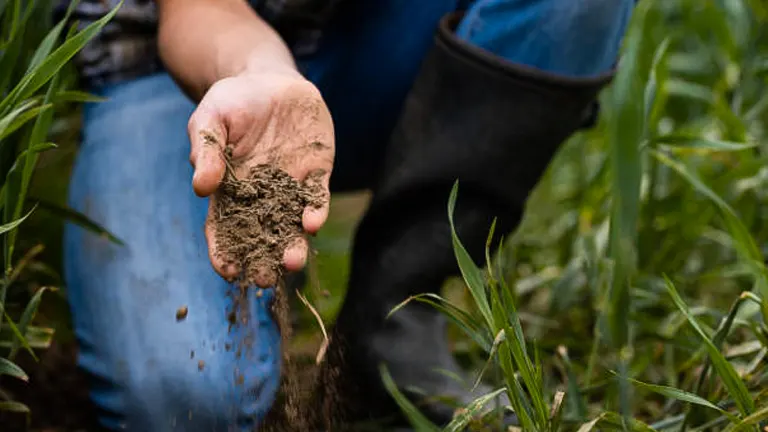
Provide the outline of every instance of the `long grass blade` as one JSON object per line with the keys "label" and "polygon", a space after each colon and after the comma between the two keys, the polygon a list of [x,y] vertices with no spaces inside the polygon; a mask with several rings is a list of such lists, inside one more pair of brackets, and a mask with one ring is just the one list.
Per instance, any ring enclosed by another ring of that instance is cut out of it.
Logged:
{"label": "long grass blade", "polygon": [[478,309],[485,320],[488,327],[495,333],[498,330],[495,328],[491,310],[485,290],[485,282],[482,273],[464,247],[457,235],[453,218],[458,192],[458,181],[456,181],[453,187],[449,198],[448,209],[448,214],[454,251],[461,273]]}
{"label": "long grass blade", "polygon": [[15,364],[10,360],[0,357],[0,375],[7,375],[19,379],[23,381],[28,381],[29,377],[27,375],[20,367]]}
{"label": "long grass blade", "polygon": [[[44,293],[49,292],[56,291],[56,288],[52,287],[42,287],[35,293],[28,303],[19,321],[18,326],[19,332],[26,337],[27,330],[36,315]],[[7,358],[12,360],[16,355],[21,346],[20,340],[14,340],[11,351]]]}
{"label": "long grass blade", "polygon": [[41,210],[45,212],[75,224],[93,233],[104,237],[113,243],[121,246],[125,244],[122,240],[105,228],[80,212],[71,208],[59,205],[55,203],[36,197],[31,197],[31,200],[35,201]]}
{"label": "long grass blade", "polygon": [[741,413],[746,416],[755,411],[754,401],[747,390],[746,386],[730,363],[729,363],[703,330],[696,319],[690,312],[688,307],[678,293],[671,281],[666,278],[666,284],[668,292],[678,308],[686,317],[691,325],[704,343],[713,366],[736,403]]}
{"label": "long grass blade", "polygon": [[705,407],[716,411],[731,418],[732,420],[736,420],[737,418],[718,406],[703,398],[693,393],[688,392],[672,387],[645,383],[635,379],[629,378],[629,381],[638,386],[646,390],[659,394],[663,396],[681,401],[690,403]]}
{"label": "long grass blade", "polygon": [[490,352],[492,343],[493,343],[487,335],[487,331],[483,329],[478,321],[471,315],[455,306],[445,299],[438,295],[433,293],[425,293],[410,297],[394,307],[388,314],[387,319],[408,304],[414,301],[424,303],[438,310],[460,329],[486,352]]}
{"label": "long grass blade", "polygon": [[381,365],[379,369],[386,389],[396,402],[417,432],[440,432],[440,428],[430,422],[402,392],[398,389],[385,365]]}
{"label": "long grass blade", "polygon": [[33,208],[32,210],[22,217],[16,220],[6,224],[2,225],[0,225],[0,234],[3,234],[12,230],[16,228],[28,218],[34,210]]}
{"label": "long grass blade", "polygon": [[14,336],[34,359],[37,361],[38,359],[32,348],[29,343],[24,336],[19,330],[15,323],[7,313],[7,311],[3,311],[5,322],[11,330]]}
{"label": "long grass blade", "polygon": [[479,397],[463,409],[459,411],[452,421],[443,429],[443,432],[459,432],[464,430],[469,425],[472,420],[477,418],[485,408],[486,405],[506,390],[502,388],[493,391],[490,393]]}

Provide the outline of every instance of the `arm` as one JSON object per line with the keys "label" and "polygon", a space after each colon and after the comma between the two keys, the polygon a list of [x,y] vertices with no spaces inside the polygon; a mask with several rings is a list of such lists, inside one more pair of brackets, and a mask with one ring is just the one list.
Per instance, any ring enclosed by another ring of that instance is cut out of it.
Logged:
{"label": "arm", "polygon": [[253,10],[244,0],[157,0],[159,12],[159,50],[161,58],[171,74],[179,84],[194,100],[199,101],[210,87],[219,80],[247,72],[271,71],[298,74],[291,53],[279,35],[263,20]]}

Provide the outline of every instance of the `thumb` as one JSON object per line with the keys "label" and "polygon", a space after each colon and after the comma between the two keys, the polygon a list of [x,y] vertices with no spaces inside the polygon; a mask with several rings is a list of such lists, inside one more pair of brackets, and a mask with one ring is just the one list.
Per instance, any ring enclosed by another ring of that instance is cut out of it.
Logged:
{"label": "thumb", "polygon": [[188,126],[188,130],[191,146],[190,161],[194,168],[194,173],[192,182],[195,193],[202,197],[209,196],[217,189],[225,174],[226,164],[224,158],[224,151],[227,140],[227,133],[219,116],[215,111],[207,110],[202,103],[191,116]]}

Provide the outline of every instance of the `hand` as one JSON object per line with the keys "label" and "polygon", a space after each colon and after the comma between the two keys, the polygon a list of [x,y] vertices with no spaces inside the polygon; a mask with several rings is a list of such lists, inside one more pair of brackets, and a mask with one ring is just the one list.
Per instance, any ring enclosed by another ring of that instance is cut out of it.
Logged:
{"label": "hand", "polygon": [[[325,198],[322,207],[305,207],[302,218],[303,229],[309,234],[316,233],[326,221],[328,214],[329,196],[328,185],[333,165],[335,144],[331,116],[318,90],[295,70],[247,72],[218,81],[208,90],[190,119],[188,129],[191,142],[190,160],[195,169],[193,183],[194,192],[201,197],[210,196],[209,212],[205,229],[211,263],[216,271],[227,280],[235,278],[241,270],[237,265],[225,262],[216,252],[215,230],[210,211],[214,205],[214,194],[223,178],[226,168],[222,150],[226,146],[230,147],[236,177],[243,178],[253,166],[265,163],[274,164],[301,182],[311,173],[319,171],[324,173],[320,181]],[[306,239],[301,238],[285,249],[282,266],[288,271],[298,271],[304,266],[308,249]],[[264,288],[274,285],[274,280],[257,280],[256,284]]]}

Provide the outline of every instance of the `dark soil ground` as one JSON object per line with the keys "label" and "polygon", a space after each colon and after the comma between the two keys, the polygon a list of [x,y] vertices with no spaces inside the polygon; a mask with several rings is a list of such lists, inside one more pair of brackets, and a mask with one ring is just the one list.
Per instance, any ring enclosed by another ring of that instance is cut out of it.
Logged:
{"label": "dark soil ground", "polygon": [[49,349],[37,353],[40,362],[36,362],[25,352],[20,352],[17,362],[29,375],[29,383],[8,379],[3,386],[13,395],[14,399],[27,405],[31,411],[31,424],[27,427],[25,416],[13,414],[0,414],[0,423],[2,432],[11,432],[32,430],[38,432],[73,432],[98,431],[95,409],[88,396],[88,388],[86,378],[76,367],[76,358],[77,348],[74,343],[62,344],[54,341]]}

